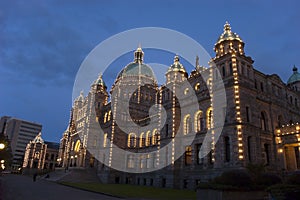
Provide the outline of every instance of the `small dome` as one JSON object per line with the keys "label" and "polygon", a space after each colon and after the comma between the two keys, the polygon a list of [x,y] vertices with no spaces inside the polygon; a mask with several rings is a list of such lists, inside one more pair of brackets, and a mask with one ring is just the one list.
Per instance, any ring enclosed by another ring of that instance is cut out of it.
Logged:
{"label": "small dome", "polygon": [[149,65],[143,63],[143,56],[144,54],[141,48],[142,47],[138,47],[136,51],[134,53],[134,62],[130,63],[121,70],[117,77],[118,80],[121,77],[133,76],[137,76],[142,75],[153,79],[154,81],[155,79],[154,73],[152,69]]}
{"label": "small dome", "polygon": [[174,58],[174,62],[169,68],[167,72],[167,73],[172,71],[176,71],[180,72],[187,73],[185,68],[184,67],[179,61],[179,57],[177,54]]}
{"label": "small dome", "polygon": [[219,38],[216,44],[218,44],[224,41],[229,40],[237,40],[241,42],[243,42],[241,38],[240,39],[239,35],[231,31],[231,28],[229,23],[227,21],[224,26],[224,31]]}
{"label": "small dome", "polygon": [[98,85],[102,85],[100,86],[106,87],[105,83],[102,78],[102,74],[99,74],[99,77],[95,80],[93,84]]}
{"label": "small dome", "polygon": [[293,68],[293,73],[290,77],[287,82],[287,84],[290,84],[300,81],[300,73],[299,73],[297,68],[295,65]]}

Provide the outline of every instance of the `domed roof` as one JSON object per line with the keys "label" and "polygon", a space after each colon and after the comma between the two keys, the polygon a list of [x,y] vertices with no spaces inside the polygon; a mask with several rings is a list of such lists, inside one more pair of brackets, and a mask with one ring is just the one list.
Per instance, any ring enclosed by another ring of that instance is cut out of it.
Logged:
{"label": "domed roof", "polygon": [[181,72],[186,73],[186,69],[184,67],[179,61],[179,57],[177,54],[174,58],[174,62],[168,69],[167,73],[173,71]]}
{"label": "domed roof", "polygon": [[230,24],[226,21],[225,25],[224,26],[224,31],[219,38],[216,44],[218,44],[224,41],[229,40],[237,40],[241,42],[243,42],[241,38],[240,39],[239,35],[231,31],[231,29]]}
{"label": "domed roof", "polygon": [[102,74],[99,74],[98,78],[95,80],[93,84],[98,85],[102,85],[100,86],[106,87],[105,83],[102,78]]}
{"label": "domed roof", "polygon": [[299,73],[297,68],[295,65],[293,68],[293,73],[290,77],[287,82],[287,84],[291,84],[295,82],[300,81],[300,73]]}
{"label": "domed roof", "polygon": [[142,47],[138,47],[136,51],[134,53],[135,59],[134,57],[134,62],[132,62],[130,63],[121,70],[117,77],[117,79],[121,77],[133,76],[137,76],[141,75],[146,76],[150,78],[155,79],[155,77],[154,73],[152,69],[149,65],[143,63],[143,57],[144,53],[141,48]]}

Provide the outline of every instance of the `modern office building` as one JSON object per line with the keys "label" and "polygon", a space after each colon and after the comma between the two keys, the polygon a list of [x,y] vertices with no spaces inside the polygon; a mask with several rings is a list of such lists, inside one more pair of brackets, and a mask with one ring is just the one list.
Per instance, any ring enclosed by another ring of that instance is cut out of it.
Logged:
{"label": "modern office building", "polygon": [[18,170],[23,164],[24,156],[27,144],[37,136],[42,129],[42,125],[38,123],[24,120],[12,117],[5,116],[1,118],[0,123],[0,130],[3,130],[3,134],[7,136],[11,146],[12,159],[11,166],[12,170]]}

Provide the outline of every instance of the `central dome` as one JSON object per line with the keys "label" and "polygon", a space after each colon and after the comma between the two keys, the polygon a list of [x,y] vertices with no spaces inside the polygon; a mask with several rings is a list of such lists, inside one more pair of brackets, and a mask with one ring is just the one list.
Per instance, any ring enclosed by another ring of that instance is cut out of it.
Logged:
{"label": "central dome", "polygon": [[144,53],[141,48],[142,47],[138,47],[136,51],[134,53],[135,59],[134,57],[134,62],[130,63],[122,69],[120,73],[118,74],[117,79],[125,77],[134,76],[145,76],[151,78],[155,80],[155,76],[152,69],[149,65],[143,63],[143,57]]}

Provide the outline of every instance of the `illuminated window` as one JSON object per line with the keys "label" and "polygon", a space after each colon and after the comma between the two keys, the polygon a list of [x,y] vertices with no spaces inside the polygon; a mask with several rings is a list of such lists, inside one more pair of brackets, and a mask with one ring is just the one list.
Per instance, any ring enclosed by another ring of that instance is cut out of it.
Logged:
{"label": "illuminated window", "polygon": [[204,123],[203,114],[201,110],[200,110],[196,112],[194,118],[194,126],[195,126],[194,128],[196,132],[198,132],[202,130],[203,130]]}
{"label": "illuminated window", "polygon": [[80,140],[77,140],[75,146],[74,150],[75,152],[79,152],[81,145]]}
{"label": "illuminated window", "polygon": [[136,147],[136,134],[134,133],[130,133],[128,136],[128,144],[127,142],[128,147]]}
{"label": "illuminated window", "polygon": [[133,155],[128,155],[127,158],[127,168],[134,168],[134,159]]}
{"label": "illuminated window", "polygon": [[159,139],[159,135],[157,129],[154,129],[152,135],[152,145],[156,145]]}
{"label": "illuminated window", "polygon": [[111,117],[111,109],[108,113],[107,120],[108,121],[110,121]]}
{"label": "illuminated window", "polygon": [[139,140],[139,146],[141,147],[145,146],[145,140],[144,133],[143,131],[140,135]]}
{"label": "illuminated window", "polygon": [[103,147],[106,147],[107,145],[107,133],[104,134],[103,143]]}
{"label": "illuminated window", "polygon": [[207,109],[207,117],[206,115],[207,119],[207,128],[210,129],[212,128],[212,108],[211,107]]}
{"label": "illuminated window", "polygon": [[192,163],[192,150],[191,146],[187,146],[185,149],[185,165],[191,165]]}
{"label": "illuminated window", "polygon": [[107,117],[108,113],[106,112],[104,116],[104,120],[103,118],[104,122],[105,124],[107,120]]}
{"label": "illuminated window", "polygon": [[152,144],[152,135],[150,131],[147,131],[146,134],[146,146],[148,146]]}
{"label": "illuminated window", "polygon": [[187,95],[189,92],[189,88],[187,88],[184,90],[184,94]]}
{"label": "illuminated window", "polygon": [[184,121],[184,135],[189,134],[187,133],[191,132],[191,122],[190,115],[189,114],[185,116]]}
{"label": "illuminated window", "polygon": [[200,89],[200,83],[197,83],[194,88],[195,88],[196,91],[199,91]]}

